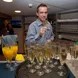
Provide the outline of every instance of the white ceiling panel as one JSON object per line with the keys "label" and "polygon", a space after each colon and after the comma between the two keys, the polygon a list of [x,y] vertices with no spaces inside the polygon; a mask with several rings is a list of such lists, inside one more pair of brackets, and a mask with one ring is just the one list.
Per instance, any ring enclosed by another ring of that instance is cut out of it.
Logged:
{"label": "white ceiling panel", "polygon": [[[49,8],[49,12],[50,14],[55,13],[62,11],[76,9],[78,9],[78,0],[15,0],[11,3],[7,3],[1,0],[0,1],[0,12],[5,13],[11,15],[25,15],[23,16],[31,15],[35,15],[36,9],[37,6],[41,3],[46,3],[47,4]],[[17,14],[13,11],[17,9],[22,11],[21,12],[20,14]],[[32,3],[33,5],[31,9],[30,7],[29,9],[28,4]]]}

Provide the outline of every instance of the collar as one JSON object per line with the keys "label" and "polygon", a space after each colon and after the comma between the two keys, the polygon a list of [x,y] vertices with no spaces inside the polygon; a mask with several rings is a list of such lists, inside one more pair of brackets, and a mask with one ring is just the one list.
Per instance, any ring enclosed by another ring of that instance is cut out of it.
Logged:
{"label": "collar", "polygon": [[[36,20],[39,27],[40,25],[41,27],[42,23],[39,19]],[[45,22],[45,25],[49,24],[48,23],[47,19]]]}
{"label": "collar", "polygon": [[42,24],[40,20],[39,19],[36,20],[38,25],[39,26],[43,25]]}

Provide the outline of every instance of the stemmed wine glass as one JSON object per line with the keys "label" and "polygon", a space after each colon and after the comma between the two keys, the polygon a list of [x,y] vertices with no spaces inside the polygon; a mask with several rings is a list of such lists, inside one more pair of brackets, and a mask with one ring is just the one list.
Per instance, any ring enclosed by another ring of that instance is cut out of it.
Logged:
{"label": "stemmed wine glass", "polygon": [[45,68],[45,72],[48,73],[52,72],[50,71],[52,70],[48,68],[53,65],[50,65],[51,59],[53,55],[52,52],[52,48],[50,42],[48,45],[47,43],[44,47],[44,64],[43,68]]}
{"label": "stemmed wine glass", "polygon": [[37,63],[38,64],[34,67],[37,69],[37,73],[40,77],[41,76],[44,74],[44,70],[43,72],[42,67],[44,59],[44,54],[42,46],[38,44],[36,44],[36,47],[35,52],[36,50],[35,55]]}
{"label": "stemmed wine glass", "polygon": [[59,52],[60,50],[59,54],[60,60],[61,65],[57,67],[59,68],[57,69],[61,69],[60,70],[58,73],[60,76],[64,76],[65,74],[65,72],[61,71],[64,70],[64,66],[63,65],[65,62],[67,55],[67,51],[68,53],[66,46],[60,46],[59,50],[60,48]]}
{"label": "stemmed wine glass", "polygon": [[74,43],[71,43],[69,48],[71,57],[71,61],[70,64],[74,69],[74,62],[75,52],[75,48]]}
{"label": "stemmed wine glass", "polygon": [[76,71],[78,72],[78,46],[75,50],[75,59],[74,66]]}
{"label": "stemmed wine glass", "polygon": [[[30,71],[32,73],[34,73],[36,71],[33,67],[34,64],[35,64],[35,46],[34,45],[30,45],[32,46],[28,47],[28,59],[30,62],[30,64],[28,64],[29,69],[30,68]],[[31,69],[30,67],[32,67]]]}
{"label": "stemmed wine glass", "polygon": [[3,45],[2,46],[2,50],[5,57],[9,62],[9,66],[8,67],[10,71],[13,71],[14,69],[12,65],[13,52],[12,47],[11,49],[11,45],[7,44]]}
{"label": "stemmed wine glass", "polygon": [[74,50],[73,55],[74,59],[73,62],[73,66],[78,73],[78,67],[77,69],[78,65],[77,62],[78,64],[78,45],[76,44],[74,44]]}
{"label": "stemmed wine glass", "polygon": [[13,57],[15,61],[14,63],[14,67],[18,66],[16,59],[16,57],[18,50],[18,44],[14,42],[11,47],[13,51]]}

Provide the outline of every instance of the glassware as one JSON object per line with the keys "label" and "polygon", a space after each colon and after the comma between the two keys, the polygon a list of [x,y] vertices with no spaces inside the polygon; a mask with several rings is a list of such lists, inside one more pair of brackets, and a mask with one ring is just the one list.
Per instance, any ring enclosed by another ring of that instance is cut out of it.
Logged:
{"label": "glassware", "polygon": [[51,59],[53,55],[52,54],[52,49],[50,44],[46,44],[44,47],[44,63],[45,61],[43,68],[44,68],[46,73],[50,73],[51,71],[52,70],[48,67],[52,66],[50,65]]}
{"label": "glassware", "polygon": [[13,43],[11,47],[13,51],[13,57],[15,62],[14,63],[14,67],[18,66],[16,59],[16,57],[18,50],[18,44],[17,43]]}
{"label": "glassware", "polygon": [[29,72],[32,73],[33,73],[37,70],[33,68],[33,66],[35,63],[35,49],[34,45],[30,45],[32,46],[28,47],[28,59],[30,62],[28,65],[29,69],[30,68]]}
{"label": "glassware", "polygon": [[74,44],[74,65],[73,65],[75,69],[75,71],[77,71],[78,73],[78,45]]}
{"label": "glassware", "polygon": [[[9,66],[9,61],[6,57],[5,54],[4,56],[6,59],[7,63],[6,64],[6,68],[9,68],[10,64]],[[2,45],[2,51],[4,55],[5,50],[6,52],[7,47]]]}
{"label": "glassware", "polygon": [[42,46],[38,44],[36,44],[36,47],[35,52],[36,50],[35,55],[37,63],[38,64],[34,67],[38,70],[37,71],[36,73],[40,76],[42,76],[44,73],[44,71],[40,69],[42,69],[42,66],[44,58],[44,54]]}
{"label": "glassware", "polygon": [[12,66],[12,61],[13,55],[13,51],[11,47],[11,45],[5,44],[7,45],[3,45],[2,48],[3,53],[5,57],[9,62],[9,67],[8,67],[10,71],[13,71],[14,70]]}
{"label": "glassware", "polygon": [[58,48],[56,42],[53,42],[51,46],[52,48],[53,54],[53,58],[56,59],[57,59],[57,54],[58,50],[57,52]]}
{"label": "glassware", "polygon": [[60,49],[59,55],[60,59],[60,61],[61,65],[57,67],[59,68],[57,69],[61,69],[60,70],[58,73],[60,76],[64,76],[65,74],[65,72],[61,71],[64,70],[64,66],[63,65],[65,62],[67,55],[67,51],[68,53],[66,46],[60,46],[59,50]]}
{"label": "glassware", "polygon": [[71,43],[70,46],[70,50],[71,60],[70,64],[72,67],[73,69],[74,67],[74,61],[75,57],[74,59],[75,55],[75,48],[74,43]]}
{"label": "glassware", "polygon": [[36,48],[36,52],[35,53],[37,65],[35,67],[36,69],[40,69],[43,62],[43,55],[41,46],[38,44],[37,44]]}
{"label": "glassware", "polygon": [[32,65],[34,64],[35,56],[35,47],[31,45],[28,49],[28,58]]}

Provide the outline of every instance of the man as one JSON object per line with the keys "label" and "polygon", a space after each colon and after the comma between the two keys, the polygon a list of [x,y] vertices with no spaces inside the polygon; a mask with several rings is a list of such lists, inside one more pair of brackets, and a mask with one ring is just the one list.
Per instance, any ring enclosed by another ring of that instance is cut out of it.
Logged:
{"label": "man", "polygon": [[41,4],[37,7],[37,11],[36,14],[38,18],[37,20],[30,24],[27,35],[26,40],[26,44],[28,45],[34,43],[43,44],[50,43],[53,39],[54,41],[54,37],[51,24],[46,20],[47,18],[48,12],[48,8],[46,4]]}

